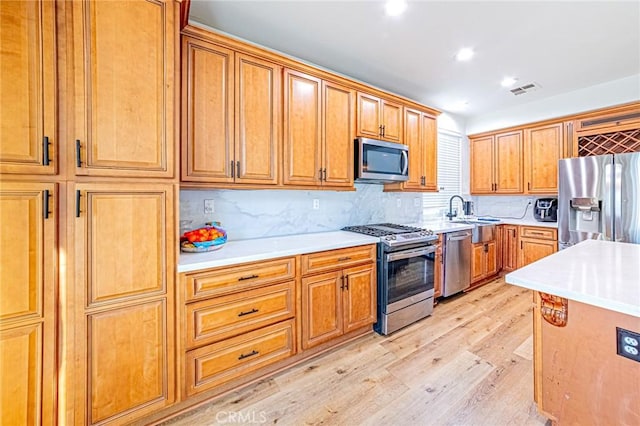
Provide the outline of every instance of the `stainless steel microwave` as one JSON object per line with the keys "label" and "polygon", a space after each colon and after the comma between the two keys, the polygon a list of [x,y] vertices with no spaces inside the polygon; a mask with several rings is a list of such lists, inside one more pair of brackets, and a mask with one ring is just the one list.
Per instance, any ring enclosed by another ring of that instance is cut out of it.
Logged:
{"label": "stainless steel microwave", "polygon": [[373,139],[363,138],[356,138],[354,145],[355,181],[362,183],[379,183],[402,182],[408,180],[408,146],[397,143],[387,142]]}

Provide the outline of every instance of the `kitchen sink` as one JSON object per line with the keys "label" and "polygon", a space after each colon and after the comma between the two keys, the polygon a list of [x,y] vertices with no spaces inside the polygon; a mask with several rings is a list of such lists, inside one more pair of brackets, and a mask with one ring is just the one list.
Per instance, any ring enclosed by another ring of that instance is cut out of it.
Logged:
{"label": "kitchen sink", "polygon": [[472,243],[487,242],[495,239],[496,227],[496,221],[491,220],[477,219],[478,218],[470,219],[464,219],[454,219],[453,222],[469,224],[474,226],[472,233]]}

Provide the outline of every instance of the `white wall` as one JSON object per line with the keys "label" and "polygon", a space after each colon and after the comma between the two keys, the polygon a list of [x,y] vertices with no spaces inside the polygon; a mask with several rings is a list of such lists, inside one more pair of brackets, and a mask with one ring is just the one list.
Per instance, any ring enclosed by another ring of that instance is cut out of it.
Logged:
{"label": "white wall", "polygon": [[466,122],[466,134],[472,134],[549,119],[640,100],[640,73],[631,76],[567,93],[509,108],[471,117]]}

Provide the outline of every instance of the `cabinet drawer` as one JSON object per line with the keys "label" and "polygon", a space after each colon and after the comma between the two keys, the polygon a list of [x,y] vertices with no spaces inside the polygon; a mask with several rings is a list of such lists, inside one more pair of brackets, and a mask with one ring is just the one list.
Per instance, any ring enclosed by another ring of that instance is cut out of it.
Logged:
{"label": "cabinet drawer", "polygon": [[187,344],[189,348],[217,341],[281,321],[293,317],[295,313],[295,282],[291,281],[286,283],[274,285],[193,303],[187,305]]}
{"label": "cabinet drawer", "polygon": [[205,272],[187,275],[186,301],[200,299],[248,289],[267,284],[295,279],[295,258],[291,257],[256,263],[220,268]]}
{"label": "cabinet drawer", "polygon": [[520,229],[520,236],[523,237],[552,240],[557,240],[557,230],[552,228],[535,227],[531,227],[521,226]]}
{"label": "cabinet drawer", "polygon": [[186,361],[187,395],[192,395],[212,388],[228,381],[253,372],[261,368],[291,356],[295,353],[294,334],[294,320],[289,320],[200,348],[187,352]]}
{"label": "cabinet drawer", "polygon": [[374,262],[376,257],[376,245],[361,246],[314,253],[302,256],[301,264],[302,270],[302,275],[328,271],[366,262]]}

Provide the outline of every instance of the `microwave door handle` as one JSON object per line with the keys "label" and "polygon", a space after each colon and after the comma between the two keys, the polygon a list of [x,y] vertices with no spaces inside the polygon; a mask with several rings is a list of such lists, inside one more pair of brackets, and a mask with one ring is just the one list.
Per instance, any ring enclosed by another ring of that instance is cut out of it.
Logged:
{"label": "microwave door handle", "polygon": [[402,175],[407,175],[408,167],[408,155],[407,151],[403,150],[402,152],[402,156],[404,163],[403,169],[402,171]]}

